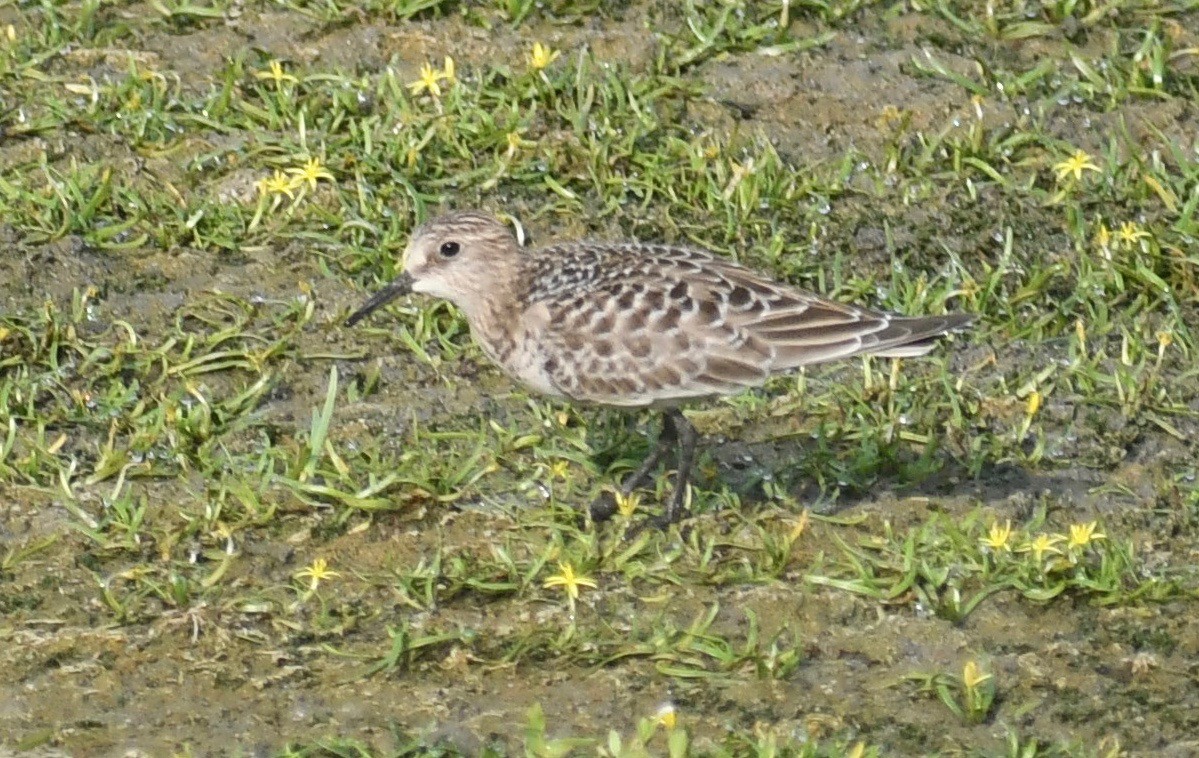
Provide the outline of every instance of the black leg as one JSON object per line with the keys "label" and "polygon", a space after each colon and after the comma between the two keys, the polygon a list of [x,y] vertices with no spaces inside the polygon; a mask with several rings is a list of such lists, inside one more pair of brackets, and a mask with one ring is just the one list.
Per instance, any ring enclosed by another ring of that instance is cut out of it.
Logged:
{"label": "black leg", "polygon": [[[622,496],[627,496],[647,482],[669,448],[679,441],[679,433],[676,419],[669,412],[664,414],[662,429],[654,448],[646,457],[639,467],[625,478],[620,489]],[[590,513],[593,520],[599,522],[611,517],[616,511],[616,501],[611,492],[604,492],[591,503]],[[683,423],[691,426],[683,418]]]}
{"label": "black leg", "polygon": [[627,496],[647,482],[651,474],[671,446],[677,443],[678,437],[678,432],[675,422],[668,414],[664,414],[662,428],[654,449],[649,454],[638,469],[625,478],[621,488],[622,494]]}
{"label": "black leg", "polygon": [[663,525],[677,522],[686,513],[686,501],[698,440],[698,433],[690,422],[676,408],[667,412],[666,419],[673,425],[678,441],[678,461],[675,487],[661,520]]}

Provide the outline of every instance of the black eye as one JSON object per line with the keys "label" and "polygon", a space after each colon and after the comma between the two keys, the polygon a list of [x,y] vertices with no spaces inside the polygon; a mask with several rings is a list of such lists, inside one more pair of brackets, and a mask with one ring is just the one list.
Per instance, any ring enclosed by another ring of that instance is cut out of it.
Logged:
{"label": "black eye", "polygon": [[460,250],[460,246],[458,242],[450,241],[442,244],[440,248],[440,254],[442,257],[449,258],[458,254]]}

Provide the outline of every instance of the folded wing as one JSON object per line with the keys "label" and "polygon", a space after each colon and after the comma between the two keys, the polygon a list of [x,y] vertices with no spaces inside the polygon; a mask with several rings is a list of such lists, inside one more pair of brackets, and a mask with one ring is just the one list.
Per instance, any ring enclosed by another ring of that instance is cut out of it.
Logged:
{"label": "folded wing", "polygon": [[612,249],[622,257],[605,265],[621,274],[560,295],[548,303],[551,316],[544,346],[547,375],[563,394],[580,401],[628,407],[670,404],[693,398],[733,393],[763,384],[770,375],[808,365],[868,353],[888,357],[918,356],[931,350],[938,336],[970,324],[965,315],[905,317],[838,303],[769,280],[744,268],[697,251],[674,248],[643,248],[627,246]]}

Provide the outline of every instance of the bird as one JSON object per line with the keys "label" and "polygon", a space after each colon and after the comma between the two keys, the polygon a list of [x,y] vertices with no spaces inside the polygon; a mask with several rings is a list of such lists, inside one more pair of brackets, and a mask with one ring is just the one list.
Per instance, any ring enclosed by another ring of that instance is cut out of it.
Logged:
{"label": "bird", "polygon": [[[647,483],[672,446],[677,450],[675,483],[659,521],[668,525],[685,516],[699,433],[682,413],[683,405],[756,388],[772,376],[806,366],[862,355],[897,358],[926,355],[942,336],[969,327],[975,316],[961,313],[927,316],[906,316],[835,301],[802,290],[698,247],[642,242],[575,241],[523,250],[509,227],[485,211],[469,210],[445,213],[414,228],[404,253],[401,272],[344,321],[351,327],[394,299],[414,292],[449,301],[463,313],[482,352],[504,372],[533,392],[587,406],[661,411],[663,424],[656,445],[618,489],[626,497]],[[591,502],[590,513],[597,522],[614,514],[616,497],[607,491]]]}

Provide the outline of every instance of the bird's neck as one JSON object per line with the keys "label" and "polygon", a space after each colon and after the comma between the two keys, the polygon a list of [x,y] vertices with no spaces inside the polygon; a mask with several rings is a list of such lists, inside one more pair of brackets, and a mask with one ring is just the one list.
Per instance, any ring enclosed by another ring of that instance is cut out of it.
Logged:
{"label": "bird's neck", "polygon": [[522,294],[519,285],[519,275],[508,275],[497,267],[484,286],[476,290],[481,295],[459,305],[470,325],[473,337],[491,359],[502,363],[513,348],[513,342],[524,308],[519,306]]}

